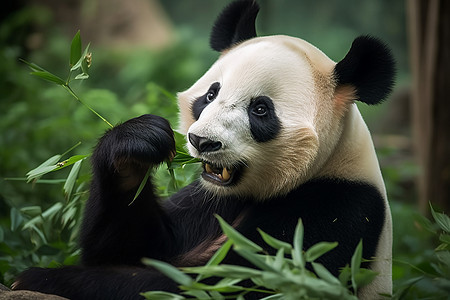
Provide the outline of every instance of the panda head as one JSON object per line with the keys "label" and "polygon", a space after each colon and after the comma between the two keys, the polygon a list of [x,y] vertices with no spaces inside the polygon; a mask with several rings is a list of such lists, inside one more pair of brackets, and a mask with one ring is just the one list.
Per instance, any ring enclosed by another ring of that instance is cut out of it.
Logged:
{"label": "panda head", "polygon": [[393,85],[394,65],[390,51],[379,40],[369,37],[360,37],[355,40],[345,58],[336,64],[318,49],[302,39],[285,36],[256,37],[255,21],[259,8],[254,0],[232,2],[218,18],[213,28],[210,40],[213,49],[222,53],[213,65],[192,87],[178,95],[181,119],[181,130],[187,134],[189,152],[203,161],[204,170],[201,176],[201,182],[206,189],[214,194],[246,196],[261,200],[287,193],[309,179],[314,178],[331,155],[341,138],[346,116],[356,100],[371,104],[377,104],[387,97]]}

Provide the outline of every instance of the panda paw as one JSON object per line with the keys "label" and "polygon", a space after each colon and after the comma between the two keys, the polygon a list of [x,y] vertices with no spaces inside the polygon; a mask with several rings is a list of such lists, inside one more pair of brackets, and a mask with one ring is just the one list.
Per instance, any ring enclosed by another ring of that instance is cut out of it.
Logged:
{"label": "panda paw", "polygon": [[175,144],[174,135],[169,123],[166,119],[153,115],[148,114],[135,118],[131,119],[122,124],[118,125],[106,133],[101,139],[93,154],[92,162],[94,167],[94,171],[101,172],[100,177],[104,176],[103,172],[112,172],[123,178],[128,178],[127,181],[137,181],[133,177],[139,177],[147,171],[150,166],[155,166],[165,161],[171,160],[175,154]]}

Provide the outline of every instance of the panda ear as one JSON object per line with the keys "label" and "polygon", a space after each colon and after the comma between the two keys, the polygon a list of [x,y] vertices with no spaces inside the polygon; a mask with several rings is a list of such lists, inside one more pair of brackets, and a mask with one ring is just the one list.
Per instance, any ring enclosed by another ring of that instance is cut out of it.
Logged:
{"label": "panda ear", "polygon": [[350,49],[345,58],[336,64],[334,71],[334,75],[337,81],[338,87],[342,85],[349,85],[354,87],[356,91],[356,100],[372,105],[377,104],[385,100],[392,90],[396,73],[395,66],[395,62],[390,50],[384,43],[374,37],[366,36],[360,36],[354,40]]}
{"label": "panda ear", "polygon": [[255,21],[259,10],[259,5],[253,0],[238,0],[228,5],[217,18],[212,30],[210,37],[210,45],[212,49],[220,52],[229,48],[235,44],[256,37]]}

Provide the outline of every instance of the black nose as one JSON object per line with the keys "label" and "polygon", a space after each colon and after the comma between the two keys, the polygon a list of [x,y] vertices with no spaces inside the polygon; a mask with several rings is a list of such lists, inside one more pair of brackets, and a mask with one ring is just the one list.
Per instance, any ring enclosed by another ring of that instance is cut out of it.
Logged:
{"label": "black nose", "polygon": [[189,140],[192,145],[200,152],[213,152],[218,150],[222,148],[222,143],[217,141],[213,141],[207,138],[198,136],[194,134],[190,133],[189,134]]}

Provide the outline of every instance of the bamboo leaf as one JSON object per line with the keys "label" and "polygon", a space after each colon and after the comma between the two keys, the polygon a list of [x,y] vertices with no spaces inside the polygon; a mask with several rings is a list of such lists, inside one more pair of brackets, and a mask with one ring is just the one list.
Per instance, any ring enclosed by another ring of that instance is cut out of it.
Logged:
{"label": "bamboo leaf", "polygon": [[66,198],[66,199],[70,199],[74,187],[81,167],[82,160],[79,160],[74,163],[72,168],[68,176],[63,188]]}
{"label": "bamboo leaf", "polygon": [[36,72],[32,72],[31,75],[38,77],[47,81],[55,83],[59,85],[65,85],[65,81],[59,77],[49,72],[45,71],[34,71]]}
{"label": "bamboo leaf", "polygon": [[450,217],[442,213],[439,213],[435,211],[430,202],[430,209],[433,217],[436,222],[441,229],[446,232],[450,233]]}
{"label": "bamboo leaf", "polygon": [[341,285],[341,282],[334,276],[321,264],[312,262],[311,264],[313,268],[315,273],[322,279],[331,284],[336,285]]}
{"label": "bamboo leaf", "polygon": [[75,155],[65,160],[56,164],[57,168],[53,171],[57,171],[70,166],[89,157],[89,155]]}
{"label": "bamboo leaf", "polygon": [[221,264],[216,266],[188,267],[182,268],[183,271],[187,273],[200,274],[208,277],[211,276],[217,276],[230,278],[241,279],[246,279],[261,276],[262,271],[250,268],[232,265]]}
{"label": "bamboo leaf", "polygon": [[332,242],[319,242],[308,249],[305,254],[306,260],[308,262],[312,262],[314,261],[326,253],[337,247],[338,243],[336,242],[330,243]]}
{"label": "bamboo leaf", "polygon": [[28,216],[33,217],[37,215],[43,214],[42,213],[42,208],[39,206],[27,206],[29,207],[24,207],[20,209],[20,212]]}
{"label": "bamboo leaf", "polygon": [[218,220],[223,231],[227,236],[233,243],[235,248],[238,249],[246,249],[253,252],[257,252],[262,251],[262,248],[250,240],[245,237],[231,226],[222,219],[219,215],[215,215]]}
{"label": "bamboo leaf", "polygon": [[72,67],[80,60],[82,53],[82,46],[80,34],[80,31],[78,30],[71,42],[70,59],[70,67]]}
{"label": "bamboo leaf", "polygon": [[269,235],[263,231],[261,229],[257,228],[258,231],[265,242],[270,246],[278,250],[280,249],[284,249],[285,252],[289,252],[292,250],[292,246],[288,243],[281,241]]}
{"label": "bamboo leaf", "polygon": [[155,268],[159,271],[167,276],[179,284],[185,286],[191,286],[193,282],[193,279],[189,276],[185,274],[175,267],[169,264],[164,262],[146,258],[145,258],[141,261],[146,265],[151,266]]}
{"label": "bamboo leaf", "polygon": [[146,292],[139,294],[141,295],[147,299],[152,300],[179,300],[186,299],[186,298],[180,295],[175,294],[167,292],[159,291],[148,291],[150,292]]}
{"label": "bamboo leaf", "polygon": [[294,237],[292,253],[293,260],[295,265],[301,268],[304,268],[305,264],[305,262],[303,256],[303,242],[304,230],[303,226],[302,221],[303,220],[299,219],[295,230]]}
{"label": "bamboo leaf", "polygon": [[26,61],[22,59],[18,59],[22,62],[28,65],[28,66],[32,71],[37,72],[47,72],[46,70],[36,64]]}
{"label": "bamboo leaf", "polygon": [[131,206],[134,202],[139,196],[146,184],[151,173],[152,169],[150,166],[146,173],[133,199],[128,205],[129,206]]}
{"label": "bamboo leaf", "polygon": [[[220,263],[221,263],[228,253],[232,245],[232,244],[231,240],[227,240],[215,253],[210,259],[205,266],[212,266],[217,265]],[[198,281],[199,281],[205,278],[201,275],[198,275],[196,279]]]}
{"label": "bamboo leaf", "polygon": [[83,61],[88,53],[90,45],[90,42],[85,49],[83,53],[80,57],[79,59],[75,64],[70,70],[70,71],[74,71],[82,67],[82,65]]}
{"label": "bamboo leaf", "polygon": [[359,271],[362,259],[362,239],[358,244],[352,257],[351,262],[351,278],[352,286],[354,290],[355,294],[357,294],[357,289],[358,287],[356,277]]}
{"label": "bamboo leaf", "polygon": [[16,229],[20,227],[24,220],[22,214],[20,214],[19,210],[15,208],[11,208],[10,213],[11,227],[11,231],[15,231]]}
{"label": "bamboo leaf", "polygon": [[367,269],[361,268],[355,276],[356,287],[361,288],[372,282],[376,277],[378,274],[377,272]]}
{"label": "bamboo leaf", "polygon": [[59,155],[55,155],[48,159],[36,168],[30,171],[26,174],[27,178],[27,182],[29,182],[33,180],[38,179],[42,176],[52,171],[57,168],[56,164],[61,157],[61,155],[57,154]]}
{"label": "bamboo leaf", "polygon": [[236,252],[241,256],[254,265],[262,270],[277,273],[277,270],[273,268],[273,267],[266,263],[266,261],[260,258],[256,253],[243,248],[239,248],[241,249],[235,249]]}

